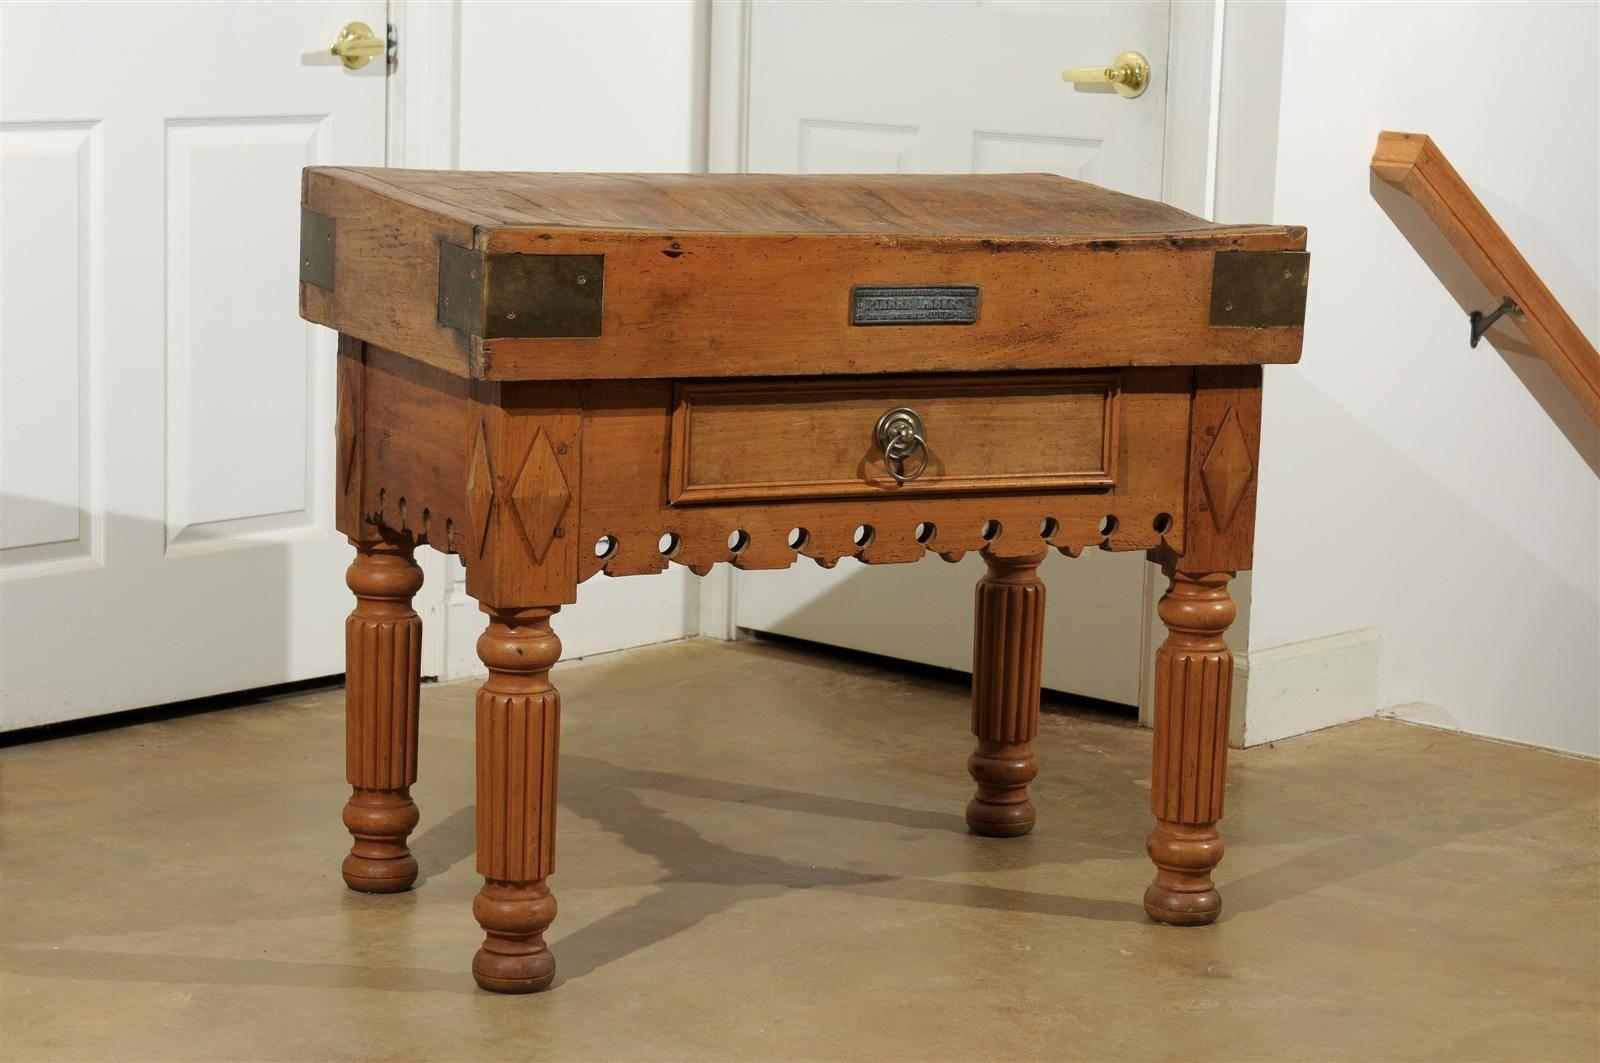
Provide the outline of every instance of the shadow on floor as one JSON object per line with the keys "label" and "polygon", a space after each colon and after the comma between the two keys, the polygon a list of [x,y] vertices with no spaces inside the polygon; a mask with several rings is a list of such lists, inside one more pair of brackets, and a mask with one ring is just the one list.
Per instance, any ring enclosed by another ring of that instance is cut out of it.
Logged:
{"label": "shadow on floor", "polygon": [[[885,900],[1128,924],[1145,923],[1136,885],[1122,901],[972,882],[972,872],[1003,874],[1036,866],[1067,867],[1087,861],[1136,861],[1140,880],[1148,874],[1140,843],[1148,827],[1147,794],[1128,762],[1146,737],[1117,728],[1132,744],[1111,760],[1096,760],[1076,775],[1065,752],[1046,814],[1079,820],[1079,829],[1008,839],[968,838],[962,815],[855,798],[631,767],[568,751],[561,757],[563,810],[593,823],[657,865],[651,893],[585,924],[556,926],[555,945],[562,980],[578,979],[741,905],[798,890],[835,890]],[[1223,864],[1224,921],[1368,874],[1459,836],[1456,832],[1402,819],[1331,834],[1327,817],[1284,815],[1286,809],[1319,807],[1318,743],[1373,746],[1371,739],[1345,739],[1336,732],[1305,739],[1286,760],[1267,750],[1247,754],[1241,798],[1257,785],[1274,794],[1267,804],[1244,802],[1228,841],[1251,847],[1293,846],[1297,850],[1267,867],[1230,880]],[[461,971],[390,965],[377,957],[349,964],[53,947],[49,938],[19,944],[13,936],[4,964],[12,972],[94,980],[358,987],[404,991],[472,991]],[[912,832],[906,843],[931,834],[913,874],[811,864],[741,849],[710,839],[675,813],[654,806],[651,793],[788,813],[851,824],[875,824]],[[111,911],[74,929],[79,934],[124,934],[174,928],[200,932],[199,952],[212,951],[203,935],[215,933],[218,945],[245,922],[303,917],[306,898],[266,892],[216,922],[192,917],[198,910],[218,915],[206,886],[184,902],[136,914]],[[470,860],[475,850],[474,808],[467,804],[431,823],[412,840],[423,885]],[[1434,795],[1448,807],[1472,807],[1473,831],[1506,831],[1538,813],[1535,806],[1509,808],[1473,788],[1470,774],[1447,773],[1434,781]],[[400,897],[345,897],[357,954],[369,919],[402,919],[431,895],[414,893]],[[259,851],[293,851],[288,838],[306,829],[303,811],[266,814],[274,829],[251,840]],[[193,836],[227,836],[228,808],[193,805]],[[1073,736],[1073,752],[1109,754],[1099,731]],[[435,735],[429,740],[470,750],[471,738]],[[281,791],[251,789],[252,800],[287,799]],[[793,659],[810,657],[794,649],[753,651]],[[297,728],[284,728],[282,742],[303,741]],[[124,896],[139,896],[138,883],[124,881]],[[1381,774],[1382,760],[1371,758],[1372,773]],[[327,853],[330,876],[338,854]]]}

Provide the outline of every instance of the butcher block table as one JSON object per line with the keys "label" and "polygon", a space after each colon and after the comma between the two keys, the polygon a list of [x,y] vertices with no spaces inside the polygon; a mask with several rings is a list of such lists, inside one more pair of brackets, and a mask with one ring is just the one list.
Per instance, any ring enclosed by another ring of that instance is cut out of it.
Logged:
{"label": "butcher block table", "polygon": [[348,887],[369,893],[407,890],[418,873],[406,843],[420,816],[408,792],[417,775],[420,620],[410,604],[423,579],[412,553],[422,544],[457,556],[489,622],[476,648],[489,674],[477,697],[477,868],[485,880],[473,910],[486,935],[471,968],[483,989],[528,993],[550,985],[556,965],[542,938],[552,921],[560,698],[549,677],[561,651],[549,619],[593,576],[657,573],[676,563],[703,575],[719,562],[756,570],[853,557],[872,565],[981,552],[988,570],[976,587],[968,824],[975,834],[1011,838],[1031,830],[1045,593],[1037,568],[1049,551],[1144,551],[1170,580],[1158,612],[1169,633],[1156,655],[1149,917],[1180,926],[1215,920],[1232,660],[1223,636],[1235,614],[1229,578],[1251,565],[1263,365],[1299,359],[1309,263],[1301,227],[1212,224],[1169,207],[1054,176],[675,176],[529,174],[310,168],[303,179],[301,315],[339,332],[337,523],[357,549],[347,580],[358,601],[347,628]]}

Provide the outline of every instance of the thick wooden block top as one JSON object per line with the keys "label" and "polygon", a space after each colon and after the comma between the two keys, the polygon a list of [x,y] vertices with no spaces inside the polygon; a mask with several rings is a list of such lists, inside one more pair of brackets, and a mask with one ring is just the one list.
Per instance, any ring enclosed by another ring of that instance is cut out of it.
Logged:
{"label": "thick wooden block top", "polygon": [[1300,349],[1308,261],[1303,228],[1213,224],[1165,205],[1050,175],[833,176],[540,174],[313,168],[305,172],[301,267],[302,316],[463,376],[508,380],[933,372],[1295,361]]}
{"label": "thick wooden block top", "polygon": [[1232,235],[1265,233],[1283,239],[1288,230],[1278,226],[1219,226],[1169,206],[1048,174],[960,175],[738,175],[498,173],[381,169],[318,169],[312,176],[355,181],[404,202],[418,204],[488,230],[519,228],[646,233],[803,234],[874,235],[1006,239],[1058,238],[1063,242],[1177,235],[1225,241]]}

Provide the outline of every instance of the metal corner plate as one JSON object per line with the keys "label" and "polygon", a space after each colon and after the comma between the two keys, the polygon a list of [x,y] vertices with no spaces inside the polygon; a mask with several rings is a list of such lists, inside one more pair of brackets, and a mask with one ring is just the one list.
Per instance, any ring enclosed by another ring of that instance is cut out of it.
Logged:
{"label": "metal corner plate", "polygon": [[1283,327],[1300,326],[1304,324],[1309,270],[1309,253],[1284,251],[1264,252],[1228,251],[1215,253],[1212,282],[1209,324],[1214,327]]}
{"label": "metal corner plate", "polygon": [[331,292],[334,288],[334,278],[336,239],[336,224],[334,219],[302,205],[300,235],[300,281]]}
{"label": "metal corner plate", "polygon": [[439,246],[437,321],[464,333],[480,335],[483,325],[485,258],[483,253],[440,239]]}
{"label": "metal corner plate", "polygon": [[604,255],[489,254],[440,240],[437,320],[442,324],[483,339],[596,337],[601,334],[604,282]]}

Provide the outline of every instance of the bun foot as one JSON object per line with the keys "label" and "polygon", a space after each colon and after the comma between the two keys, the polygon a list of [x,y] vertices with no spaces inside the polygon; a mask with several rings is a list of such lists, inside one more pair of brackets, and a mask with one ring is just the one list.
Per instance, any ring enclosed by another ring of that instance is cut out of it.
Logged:
{"label": "bun foot", "polygon": [[1036,816],[1034,807],[1029,801],[1019,805],[1001,806],[990,805],[975,798],[967,805],[965,816],[968,827],[975,834],[992,837],[1015,837],[1027,834],[1034,828]]}
{"label": "bun foot", "polygon": [[406,891],[412,888],[418,876],[418,864],[415,858],[408,853],[400,857],[385,859],[372,859],[360,857],[352,853],[345,856],[342,867],[342,876],[347,886],[354,891],[369,893],[393,893]]}
{"label": "bun foot", "polygon": [[1147,839],[1147,850],[1157,869],[1155,879],[1144,893],[1144,908],[1153,920],[1171,925],[1205,925],[1215,921],[1221,912],[1221,898],[1211,879],[1211,872],[1223,856],[1223,845],[1214,825],[1194,826],[1158,821],[1156,829]]}
{"label": "bun foot", "polygon": [[1153,883],[1144,893],[1144,909],[1154,921],[1177,926],[1193,926],[1210,924],[1219,917],[1221,909],[1220,893],[1214,888],[1191,893],[1178,891]]}
{"label": "bun foot", "polygon": [[419,822],[419,814],[407,791],[379,791],[356,788],[345,808],[343,821],[355,840],[352,849],[343,860],[342,876],[350,889],[370,893],[391,893],[409,890],[418,876],[418,863],[407,847],[407,839]]}
{"label": "bun foot", "polygon": [[555,959],[545,946],[543,934],[556,916],[556,902],[549,889],[540,881],[527,884],[487,882],[474,901],[473,911],[486,936],[472,963],[474,977],[479,987],[494,992],[516,994],[539,992],[549,987],[555,975]]}
{"label": "bun foot", "polygon": [[977,784],[977,793],[967,806],[965,816],[970,830],[976,834],[995,837],[1012,837],[1028,834],[1033,828],[1037,814],[1027,792],[1027,786],[1037,775],[1037,763],[1027,743],[1005,743],[980,739],[977,750],[968,758],[968,771]]}
{"label": "bun foot", "polygon": [[535,953],[510,955],[492,952],[486,947],[478,949],[472,965],[474,979],[479,986],[487,991],[508,994],[524,994],[542,991],[551,986],[555,971],[554,955],[541,946]]}

